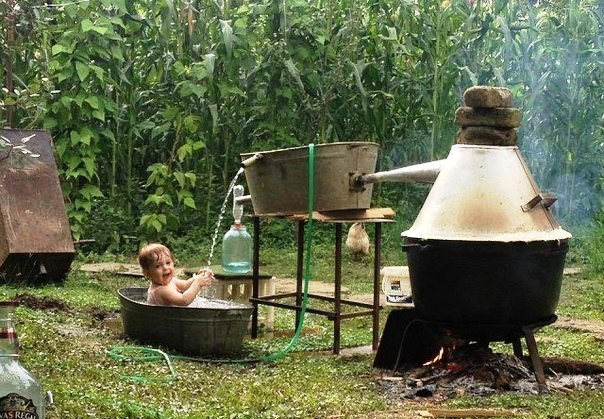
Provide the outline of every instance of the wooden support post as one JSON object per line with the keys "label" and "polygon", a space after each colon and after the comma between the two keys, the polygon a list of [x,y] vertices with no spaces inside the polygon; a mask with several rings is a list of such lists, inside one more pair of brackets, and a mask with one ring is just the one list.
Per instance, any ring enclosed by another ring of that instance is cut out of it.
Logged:
{"label": "wooden support post", "polygon": [[523,327],[522,329],[527,345],[532,364],[533,364],[534,372],[538,387],[540,393],[547,391],[547,386],[544,372],[543,367],[541,360],[539,356],[538,350],[534,336],[533,331],[527,327]]}
{"label": "wooden support post", "polygon": [[523,356],[523,351],[520,339],[520,337],[517,337],[512,340],[512,342],[514,355],[519,358],[522,358]]}

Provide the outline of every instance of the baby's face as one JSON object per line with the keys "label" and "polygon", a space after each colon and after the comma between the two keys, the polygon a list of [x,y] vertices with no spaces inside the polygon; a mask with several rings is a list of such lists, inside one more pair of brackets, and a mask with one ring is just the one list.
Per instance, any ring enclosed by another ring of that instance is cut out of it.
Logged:
{"label": "baby's face", "polygon": [[174,275],[174,263],[172,259],[167,255],[161,254],[157,260],[153,264],[150,268],[145,270],[144,275],[154,283],[158,285],[165,285],[169,284],[172,279]]}

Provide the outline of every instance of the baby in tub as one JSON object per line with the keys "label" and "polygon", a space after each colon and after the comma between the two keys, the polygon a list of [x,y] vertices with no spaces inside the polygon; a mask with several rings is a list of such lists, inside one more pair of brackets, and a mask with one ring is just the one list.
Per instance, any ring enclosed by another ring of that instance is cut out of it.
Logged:
{"label": "baby in tub", "polygon": [[214,280],[213,272],[208,269],[200,269],[197,274],[186,280],[182,280],[174,277],[175,270],[173,257],[169,249],[165,246],[158,243],[145,245],[139,252],[138,260],[144,275],[150,282],[147,300],[148,304],[162,305],[189,306],[195,301],[201,288],[210,284]]}

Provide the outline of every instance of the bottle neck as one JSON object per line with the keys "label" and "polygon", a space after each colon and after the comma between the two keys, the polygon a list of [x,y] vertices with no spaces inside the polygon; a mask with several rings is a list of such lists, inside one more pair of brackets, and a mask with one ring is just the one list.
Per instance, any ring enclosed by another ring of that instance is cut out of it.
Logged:
{"label": "bottle neck", "polygon": [[8,356],[11,357],[17,357],[19,347],[17,334],[12,319],[12,308],[0,307],[0,357]]}

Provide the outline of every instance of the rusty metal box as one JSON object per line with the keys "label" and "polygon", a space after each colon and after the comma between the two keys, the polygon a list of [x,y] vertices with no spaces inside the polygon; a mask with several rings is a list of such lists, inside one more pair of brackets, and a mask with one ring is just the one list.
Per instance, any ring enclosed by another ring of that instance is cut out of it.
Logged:
{"label": "rusty metal box", "polygon": [[0,134],[0,202],[0,279],[11,281],[30,281],[45,278],[56,280],[63,279],[69,270],[75,251],[52,148],[52,139],[48,132],[40,130],[1,129]]}

